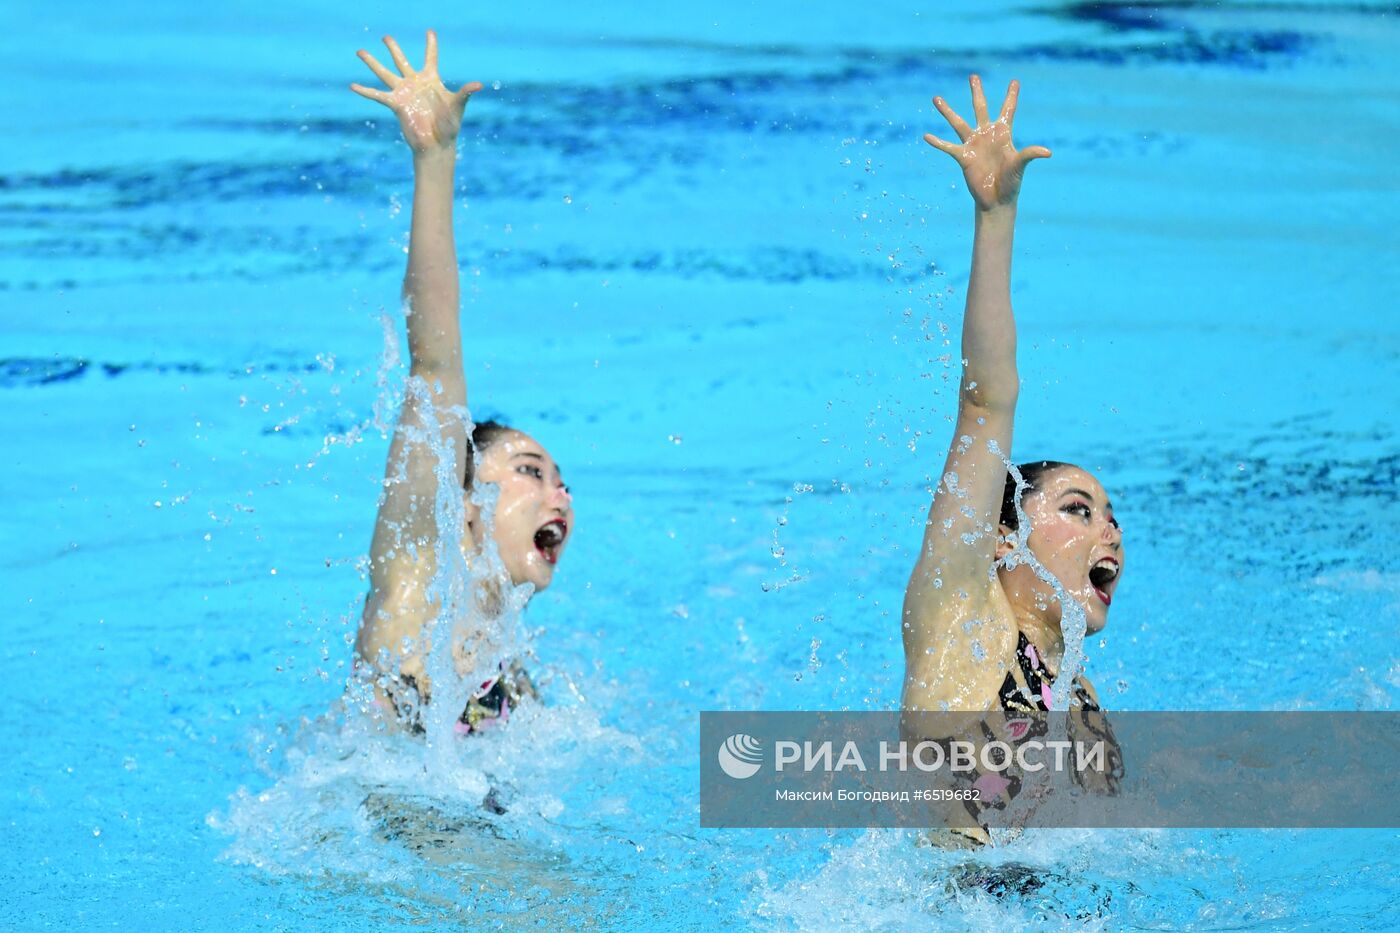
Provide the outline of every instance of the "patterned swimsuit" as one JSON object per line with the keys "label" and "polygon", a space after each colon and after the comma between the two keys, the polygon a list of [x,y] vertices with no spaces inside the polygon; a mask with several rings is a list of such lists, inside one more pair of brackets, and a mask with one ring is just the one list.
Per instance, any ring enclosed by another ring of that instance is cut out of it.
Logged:
{"label": "patterned swimsuit", "polygon": [[[537,698],[538,694],[530,677],[517,660],[507,665],[503,663],[498,674],[484,682],[469,699],[454,728],[457,734],[463,735],[484,731],[508,720],[512,709],[525,697]],[[421,694],[412,675],[402,674],[396,678],[402,686],[402,691],[390,691],[390,696],[399,719],[415,734],[423,734],[425,730],[422,720],[419,698]]]}
{"label": "patterned swimsuit", "polygon": [[[1042,714],[1051,711],[1053,680],[1037,650],[1024,633],[1018,633],[1016,656],[1023,681],[1019,682],[1009,670],[997,695],[1009,735],[997,735],[987,722],[981,725],[984,741],[1005,741],[1013,745],[1033,739],[1043,739],[1049,731],[1049,722]],[[1082,680],[1076,678],[1073,685],[1068,726],[1070,741],[1090,744],[1101,740],[1107,749],[1106,766],[1102,771],[1073,768],[1070,775],[1077,785],[1091,792],[1110,795],[1116,793],[1124,773],[1121,750],[1105,714],[1089,693]],[[953,828],[953,832],[976,844],[990,843],[990,833],[982,817],[986,810],[1004,810],[1022,789],[1022,779],[1013,766],[1005,771],[976,774],[970,785],[979,792],[979,799],[966,801],[967,812],[977,824],[977,828]]]}
{"label": "patterned swimsuit", "polygon": [[[1003,712],[1049,712],[1052,708],[1052,691],[1053,677],[1048,672],[1037,650],[1024,633],[1018,632],[1016,655],[1025,686],[1018,684],[1013,673],[1008,671],[998,695]],[[1082,680],[1075,678],[1070,708],[1100,712],[1100,707],[1092,700]]]}
{"label": "patterned swimsuit", "polygon": [[500,673],[483,683],[479,689],[469,700],[455,727],[457,734],[479,732],[508,720],[512,707],[519,704],[520,700],[526,696],[537,697],[537,693],[531,680],[517,660],[507,667],[503,665]]}

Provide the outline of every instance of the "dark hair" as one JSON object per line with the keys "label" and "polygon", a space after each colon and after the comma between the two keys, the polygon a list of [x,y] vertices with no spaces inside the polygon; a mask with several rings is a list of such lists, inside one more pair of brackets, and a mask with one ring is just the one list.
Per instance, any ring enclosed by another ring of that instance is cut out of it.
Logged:
{"label": "dark hair", "polygon": [[464,488],[470,488],[474,477],[476,456],[484,451],[507,433],[516,430],[505,424],[492,419],[475,423],[467,446],[467,458],[464,482]]}
{"label": "dark hair", "polygon": [[[1078,468],[1071,464],[1059,461],[1043,460],[1029,462],[1017,465],[1017,469],[1026,485],[1024,493],[1036,492],[1041,488],[1041,481],[1047,473],[1060,468]],[[1014,531],[1018,529],[1018,521],[1016,513],[1017,485],[1015,476],[1008,470],[1004,487],[999,523]]]}

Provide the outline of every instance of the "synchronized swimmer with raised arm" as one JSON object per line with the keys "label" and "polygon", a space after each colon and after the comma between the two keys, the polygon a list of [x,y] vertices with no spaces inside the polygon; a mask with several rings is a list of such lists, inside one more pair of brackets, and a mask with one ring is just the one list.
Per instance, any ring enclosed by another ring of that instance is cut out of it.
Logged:
{"label": "synchronized swimmer with raised arm", "polygon": [[[1052,155],[1044,146],[1016,149],[1011,136],[1020,85],[1012,81],[997,118],[991,120],[979,76],[970,79],[976,127],[971,126],[939,96],[933,101],[959,138],[956,144],[927,133],[925,141],[958,161],[975,205],[974,247],[962,333],[963,366],[954,434],[930,507],[921,549],[906,590],[901,623],[906,663],[901,705],[908,729],[921,730],[929,724],[917,712],[959,711],[1004,714],[1037,731],[1035,714],[1070,708],[1069,732],[1105,741],[1109,756],[1101,769],[1072,776],[1082,786],[1111,794],[1121,776],[1121,756],[1092,686],[1083,676],[1055,687],[1066,651],[1068,622],[1082,619],[1080,635],[1102,629],[1123,567],[1123,537],[1106,492],[1096,478],[1076,466],[1052,460],[1011,465],[1013,422],[1019,392],[1015,327],[1010,298],[1010,271],[1017,202],[1025,169],[1031,161]],[[941,845],[981,845],[993,841],[983,815],[1011,803],[1019,785],[1000,774],[966,775],[974,793],[946,829],[929,840]]]}
{"label": "synchronized swimmer with raised arm", "polygon": [[[468,99],[483,87],[476,81],[449,92],[438,73],[436,35],[429,30],[423,67],[416,71],[391,36],[384,39],[398,74],[361,49],[358,55],[388,90],[351,84],[351,90],[392,110],[413,156],[414,189],[407,269],[403,286],[410,354],[410,386],[393,436],[371,548],[370,586],[356,647],[359,664],[368,665],[380,678],[379,698],[412,728],[419,725],[418,704],[428,700],[431,688],[425,664],[425,629],[441,610],[441,598],[431,591],[442,538],[458,541],[467,562],[480,557],[488,524],[470,498],[474,486],[493,483],[498,490],[489,530],[511,585],[531,584],[535,593],[548,587],[573,530],[572,501],[558,467],[546,449],[528,435],[491,421],[469,427],[459,307],[460,285],[452,222],[457,139]],[[472,731],[508,714],[511,704],[534,689],[519,666],[511,666],[481,685],[462,712],[458,731]],[[455,494],[466,496],[463,527],[439,528],[438,492],[449,481]]]}
{"label": "synchronized swimmer with raised arm", "polygon": [[[1088,632],[1102,629],[1123,568],[1123,536],[1106,493],[1097,479],[1078,467],[1051,460],[1019,465],[1020,485],[1008,469],[1019,384],[1016,363],[1016,334],[1010,298],[1010,270],[1017,201],[1026,165],[1052,153],[1039,145],[1017,150],[1011,136],[1020,85],[1012,81],[998,117],[991,120],[979,77],[973,75],[971,86],[976,127],[969,125],[939,96],[933,102],[958,136],[958,144],[927,134],[925,141],[958,161],[975,205],[974,249],[962,334],[963,369],[954,437],[930,509],[921,551],[907,588],[902,615],[906,667],[902,707],[909,710],[1050,709],[1053,683],[1065,652],[1063,596],[1082,608]],[[1073,689],[1076,703],[1098,703],[1091,684],[1081,677]],[[1029,534],[1021,534],[1020,516],[1030,519]],[[1059,582],[1057,588],[1035,565]]]}

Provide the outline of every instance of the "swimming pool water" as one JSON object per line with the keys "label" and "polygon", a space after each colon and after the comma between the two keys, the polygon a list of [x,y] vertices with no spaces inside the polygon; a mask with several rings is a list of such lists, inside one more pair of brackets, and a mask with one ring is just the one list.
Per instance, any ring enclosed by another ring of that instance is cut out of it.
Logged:
{"label": "swimming pool water", "polygon": [[[418,19],[373,3],[299,3],[233,9],[10,4],[3,47],[13,72],[0,158],[0,389],[10,416],[3,517],[5,729],[3,916],[13,928],[445,928],[555,924],[684,929],[833,927],[1251,929],[1395,925],[1400,914],[1396,831],[1044,831],[972,858],[916,849],[907,833],[698,829],[698,709],[886,709],[898,704],[902,659],[896,618],[928,494],[950,433],[971,215],[960,179],[919,136],[938,127],[930,95],[964,101],[967,72],[1024,83],[1016,136],[1056,152],[1028,172],[1013,274],[1023,382],[1015,455],[1072,459],[1097,472],[1115,499],[1130,553],[1108,630],[1089,642],[1089,672],[1110,709],[1393,709],[1400,698],[1397,455],[1396,181],[1387,164],[1397,128],[1395,10],[1376,3],[1321,4],[757,5],[444,8]],[[339,714],[398,367],[384,335],[396,320],[411,179],[394,126],[343,86],[362,77],[352,51],[392,31],[416,58],[425,26],[438,29],[448,79],[501,82],[470,105],[459,173],[466,357],[475,415],[503,414],[551,448],[575,489],[578,531],[554,585],[525,616],[546,700],[425,772],[422,743],[373,735]],[[955,883],[966,862],[1035,865],[1040,890],[999,899]],[[514,794],[508,815],[485,823],[476,806],[488,775]]]}

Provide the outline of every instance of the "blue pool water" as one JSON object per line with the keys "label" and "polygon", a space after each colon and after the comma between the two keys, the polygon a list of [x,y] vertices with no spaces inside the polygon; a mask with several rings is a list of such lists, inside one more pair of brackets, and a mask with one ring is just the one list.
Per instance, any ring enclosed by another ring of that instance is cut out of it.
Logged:
{"label": "blue pool water", "polygon": [[[9,3],[2,45],[11,70],[0,160],[0,397],[10,413],[0,556],[3,573],[3,921],[12,928],[353,929],[523,926],[831,928],[1293,929],[1400,925],[1400,848],[1396,831],[1041,831],[972,857],[916,848],[907,833],[699,829],[698,709],[889,709],[898,703],[902,660],[896,617],[928,493],[949,435],[972,212],[953,167],[918,138],[939,126],[929,96],[964,101],[966,72],[1024,82],[1017,137],[1056,151],[1029,170],[1014,275],[1023,382],[1015,455],[1072,459],[1097,472],[1114,497],[1130,551],[1109,628],[1088,644],[1089,672],[1111,709],[1394,709],[1400,700],[1396,413],[1400,409],[1395,84],[1400,35],[1393,7],[1367,3],[1022,4],[700,4],[659,13],[644,4],[445,7],[420,20],[385,4],[294,2],[234,10],[163,3],[136,7]],[[410,191],[407,155],[379,111],[343,88],[363,76],[352,52],[393,31],[417,58],[428,25],[439,29],[448,79],[501,82],[471,104],[461,166],[466,358],[475,414],[503,413],[551,448],[575,489],[578,531],[554,585],[525,615],[531,660],[547,696],[500,733],[427,757],[421,742],[372,735],[336,707],[346,681],[393,392],[403,377],[384,334],[395,323]],[[1046,882],[1037,895],[997,899],[949,881],[968,860],[1034,865]],[[484,825],[476,807],[488,776],[515,789],[509,814]]]}

